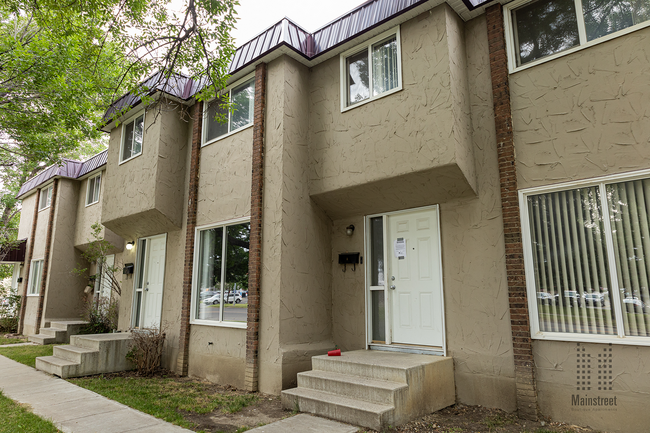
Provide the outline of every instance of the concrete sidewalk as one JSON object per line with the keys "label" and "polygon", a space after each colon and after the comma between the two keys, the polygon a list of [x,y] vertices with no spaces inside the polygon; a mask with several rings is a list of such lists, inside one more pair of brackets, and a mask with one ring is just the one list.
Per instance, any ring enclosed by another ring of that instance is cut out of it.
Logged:
{"label": "concrete sidewalk", "polygon": [[53,422],[62,432],[77,433],[117,433],[130,432],[153,433],[171,433],[192,432],[138,411],[63,380],[18,363],[0,355],[0,388],[5,396],[17,402],[30,406],[34,413]]}
{"label": "concrete sidewalk", "polygon": [[353,433],[358,431],[358,428],[350,425],[311,415],[305,414],[298,414],[298,415],[288,418],[260,427],[248,431],[248,433]]}

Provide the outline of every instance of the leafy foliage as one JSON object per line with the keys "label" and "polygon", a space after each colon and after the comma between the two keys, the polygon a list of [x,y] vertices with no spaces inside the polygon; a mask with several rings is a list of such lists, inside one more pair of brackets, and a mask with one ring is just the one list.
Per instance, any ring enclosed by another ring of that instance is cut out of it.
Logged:
{"label": "leafy foliage", "polygon": [[89,323],[81,328],[80,334],[99,334],[112,332],[117,329],[119,316],[119,304],[116,300],[102,296],[98,296],[97,299],[89,298],[84,305],[83,316]]}
{"label": "leafy foliage", "polygon": [[[107,258],[114,246],[109,242],[104,239],[102,234],[103,226],[98,222],[91,224],[91,237],[88,246],[81,256],[87,264],[93,263],[97,264],[98,274],[91,276],[89,285],[92,285],[97,278],[105,281],[101,284],[109,284],[112,292],[115,292],[119,297],[121,294],[121,284],[116,275],[122,271],[123,267],[119,262],[115,262],[111,265],[108,264]],[[82,264],[78,264],[72,271],[72,273],[82,278],[86,278],[90,269]]]}
{"label": "leafy foliage", "polygon": [[165,327],[161,328],[154,327],[149,329],[131,329],[132,342],[132,346],[126,356],[127,359],[134,363],[136,370],[141,374],[145,376],[150,376],[157,372],[160,367],[162,356],[165,337]]}
{"label": "leafy foliage", "polygon": [[17,332],[18,324],[18,315],[20,310],[21,296],[17,294],[16,289],[3,282],[0,286],[0,332],[14,333]]}

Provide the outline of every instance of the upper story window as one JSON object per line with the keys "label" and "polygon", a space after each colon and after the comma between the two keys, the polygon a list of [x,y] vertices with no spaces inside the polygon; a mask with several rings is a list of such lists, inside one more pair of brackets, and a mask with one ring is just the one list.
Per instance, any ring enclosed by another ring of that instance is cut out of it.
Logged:
{"label": "upper story window", "polygon": [[48,208],[51,204],[52,194],[53,190],[53,186],[51,184],[48,188],[41,189],[40,193],[39,204],[38,209],[39,207],[39,211]]}
{"label": "upper story window", "polygon": [[[255,86],[254,77],[248,76],[234,84],[231,88],[218,98],[206,104],[207,108],[204,112],[203,141],[205,145],[217,139],[237,131],[252,124],[254,120],[254,108]],[[226,102],[230,100],[233,108],[229,111],[222,106],[220,102]]]}
{"label": "upper story window", "polygon": [[400,35],[399,26],[374,38],[362,46],[356,47],[341,54],[341,110],[344,111],[358,105],[392,93],[402,89],[401,70],[401,58]]}
{"label": "upper story window", "polygon": [[524,65],[535,64],[541,59],[551,59],[564,52],[568,52],[606,40],[625,31],[632,31],[650,23],[650,1],[612,0],[539,0],[535,1],[521,0],[512,3],[505,8],[506,25],[509,29],[507,36],[509,44],[509,58],[511,71]]}
{"label": "upper story window", "polygon": [[650,345],[650,294],[648,290],[650,279],[650,179],[633,175],[575,183],[569,187],[556,186],[525,191],[521,193],[522,222],[528,293],[531,316],[531,330],[533,338],[573,341],[586,341]]}
{"label": "upper story window", "polygon": [[42,275],[43,259],[39,260],[33,260],[31,263],[31,267],[29,283],[27,295],[35,295],[39,294],[40,290]]}
{"label": "upper story window", "polygon": [[144,130],[144,113],[123,124],[122,135],[122,139],[120,155],[120,163],[127,161],[141,154],[142,150]]}
{"label": "upper story window", "polygon": [[245,328],[247,321],[249,249],[250,235],[250,221],[236,221],[228,224],[197,229],[194,254],[194,268],[192,302],[192,323],[220,325]]}
{"label": "upper story window", "polygon": [[101,173],[88,179],[86,199],[86,206],[99,202],[100,193]]}

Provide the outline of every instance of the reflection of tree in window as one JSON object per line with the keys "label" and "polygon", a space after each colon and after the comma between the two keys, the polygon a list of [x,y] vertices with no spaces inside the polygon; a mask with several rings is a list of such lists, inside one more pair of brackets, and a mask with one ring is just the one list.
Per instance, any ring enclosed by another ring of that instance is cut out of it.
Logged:
{"label": "reflection of tree in window", "polygon": [[370,94],[369,87],[368,52],[364,51],[348,58],[348,69],[349,105],[369,98]]}
{"label": "reflection of tree in window", "polygon": [[513,11],[513,21],[515,25],[515,36],[519,65],[568,49],[579,44],[578,28],[575,10],[575,5],[573,1],[553,0],[541,0],[522,7]]}
{"label": "reflection of tree in window", "polygon": [[252,81],[237,88],[232,91],[232,109],[230,130],[233,131],[247,125],[253,121],[253,108],[254,94],[255,90],[253,81]]}
{"label": "reflection of tree in window", "polygon": [[650,3],[646,0],[638,0],[634,1],[624,0],[583,0],[583,11],[587,36],[587,40],[589,41],[632,26],[650,19]]}
{"label": "reflection of tree in window", "polygon": [[225,276],[226,287],[225,288],[225,295],[229,295],[233,290],[247,290],[248,286],[249,237],[250,237],[250,224],[246,223],[227,227],[227,252]]}

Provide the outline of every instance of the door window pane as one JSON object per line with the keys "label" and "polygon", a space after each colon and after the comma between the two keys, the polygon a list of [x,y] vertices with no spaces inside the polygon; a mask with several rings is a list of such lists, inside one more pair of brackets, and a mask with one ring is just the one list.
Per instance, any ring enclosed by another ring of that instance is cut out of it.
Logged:
{"label": "door window pane", "polygon": [[528,197],[530,228],[539,325],[541,332],[563,332],[583,334],[616,334],[616,323],[612,300],[603,221],[598,187],[590,187]]}
{"label": "door window pane", "polygon": [[371,264],[371,286],[380,286],[384,285],[384,260],[383,253],[384,248],[383,243],[383,221],[382,217],[370,218]]}
{"label": "door window pane", "polygon": [[245,223],[227,227],[226,267],[225,272],[224,297],[224,321],[247,322],[247,308],[249,249],[250,233],[250,223]]}
{"label": "door window pane", "polygon": [[198,262],[196,301],[196,318],[207,320],[220,320],[221,288],[222,262],[223,236],[223,227],[200,231]]}
{"label": "door window pane", "polygon": [[347,70],[348,80],[347,84],[348,90],[348,106],[370,98],[369,74],[368,55],[367,51],[363,51],[355,55],[348,57],[347,62]]}
{"label": "door window pane", "polygon": [[574,2],[565,0],[539,0],[512,11],[512,15],[514,28],[515,46],[517,53],[517,64],[521,65],[567,49],[579,44],[578,27]]}
{"label": "door window pane", "polygon": [[384,290],[374,290],[369,293],[371,293],[371,299],[372,329],[372,340],[376,342],[386,342],[385,333],[385,307]]}

